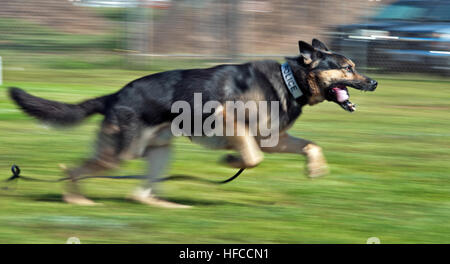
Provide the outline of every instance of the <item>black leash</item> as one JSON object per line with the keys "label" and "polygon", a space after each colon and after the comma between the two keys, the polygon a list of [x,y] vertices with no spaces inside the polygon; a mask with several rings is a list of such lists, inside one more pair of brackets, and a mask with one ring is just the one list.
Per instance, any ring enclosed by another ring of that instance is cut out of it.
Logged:
{"label": "black leash", "polygon": [[[210,180],[188,175],[173,175],[158,179],[154,180],[154,182],[160,182],[172,180],[188,180],[213,184],[224,184],[232,181],[238,177],[244,170],[242,167],[238,172],[228,179],[221,181],[216,181]],[[10,183],[9,182],[17,181],[20,179],[25,181],[44,182],[50,182],[54,183],[73,179],[69,177],[65,177],[54,180],[48,180],[33,178],[32,177],[20,176],[20,167],[14,164],[11,168],[13,175],[4,182]],[[128,175],[124,176],[85,176],[76,178],[76,180],[81,180],[93,178],[118,179],[147,179],[147,176],[137,175]],[[3,187],[2,190],[8,190],[8,187]]]}

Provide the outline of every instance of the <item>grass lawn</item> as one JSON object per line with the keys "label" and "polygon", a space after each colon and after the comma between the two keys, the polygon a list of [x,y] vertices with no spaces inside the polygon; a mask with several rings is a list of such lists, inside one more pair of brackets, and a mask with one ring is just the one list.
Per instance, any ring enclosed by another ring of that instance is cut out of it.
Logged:
{"label": "grass lawn", "polygon": [[[300,156],[276,154],[266,155],[265,161],[257,168],[245,171],[237,180],[223,186],[215,186],[194,182],[164,182],[165,197],[171,200],[192,205],[192,210],[172,210],[149,207],[129,202],[123,198],[138,184],[136,180],[121,181],[100,179],[86,180],[84,185],[87,196],[104,205],[94,207],[81,207],[61,203],[62,184],[20,182],[16,191],[0,191],[0,243],[65,243],[68,237],[76,236],[84,243],[365,243],[369,237],[379,237],[382,243],[450,243],[450,80],[441,78],[417,76],[376,76],[380,86],[375,93],[364,93],[354,90],[350,91],[353,102],[359,106],[355,113],[347,113],[334,103],[325,103],[304,109],[304,113],[291,130],[293,135],[313,140],[323,147],[331,169],[331,174],[321,179],[310,180],[304,176],[304,158]],[[62,175],[57,163],[64,163],[71,167],[90,154],[100,116],[91,118],[74,129],[48,129],[18,111],[6,96],[6,86],[17,86],[37,95],[46,98],[72,102],[115,91],[132,79],[142,76],[144,72],[116,70],[19,70],[4,71],[6,82],[0,89],[0,179],[6,179],[10,174],[9,168],[14,163],[20,165],[23,175],[54,180]],[[190,143],[186,138],[176,138],[174,146],[174,157],[170,174],[183,173],[211,179],[222,180],[234,174],[235,170],[223,167],[216,162],[225,152],[209,150]],[[140,174],[145,171],[146,163],[137,160],[126,163],[110,175]]]}

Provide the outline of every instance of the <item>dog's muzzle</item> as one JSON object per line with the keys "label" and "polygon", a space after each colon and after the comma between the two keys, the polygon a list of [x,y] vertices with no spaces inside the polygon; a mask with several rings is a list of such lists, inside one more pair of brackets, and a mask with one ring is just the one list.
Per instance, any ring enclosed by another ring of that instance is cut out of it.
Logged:
{"label": "dog's muzzle", "polygon": [[356,105],[350,102],[349,99],[349,95],[347,87],[344,85],[337,85],[333,87],[329,89],[328,88],[327,100],[332,101],[336,103],[341,106],[344,110],[351,112],[355,111],[356,109]]}

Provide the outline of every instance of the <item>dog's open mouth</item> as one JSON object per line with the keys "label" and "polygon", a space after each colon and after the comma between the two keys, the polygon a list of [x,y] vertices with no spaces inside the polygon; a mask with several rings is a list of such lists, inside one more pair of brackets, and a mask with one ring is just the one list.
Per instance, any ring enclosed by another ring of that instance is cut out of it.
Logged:
{"label": "dog's open mouth", "polygon": [[333,101],[340,105],[341,107],[347,111],[352,112],[356,110],[356,105],[350,102],[349,99],[349,95],[347,87],[344,85],[335,85],[328,89],[329,96],[328,94],[328,100]]}

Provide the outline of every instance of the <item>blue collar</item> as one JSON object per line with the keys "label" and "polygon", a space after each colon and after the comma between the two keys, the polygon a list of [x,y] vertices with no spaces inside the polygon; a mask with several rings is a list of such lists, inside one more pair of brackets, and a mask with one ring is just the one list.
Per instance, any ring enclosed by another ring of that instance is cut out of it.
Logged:
{"label": "blue collar", "polygon": [[300,98],[303,94],[294,77],[294,75],[291,69],[291,68],[287,62],[286,62],[281,65],[281,70],[283,77],[284,80],[287,87],[290,92],[294,97],[296,99]]}

